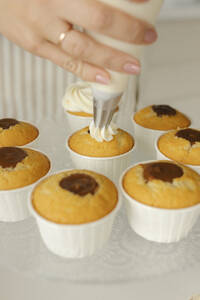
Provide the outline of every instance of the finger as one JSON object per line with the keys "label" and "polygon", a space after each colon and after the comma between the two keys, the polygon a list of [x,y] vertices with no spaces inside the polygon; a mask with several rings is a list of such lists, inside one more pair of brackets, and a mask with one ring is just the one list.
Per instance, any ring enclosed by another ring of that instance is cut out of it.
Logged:
{"label": "finger", "polygon": [[37,54],[38,55],[51,61],[59,66],[81,78],[86,81],[96,82],[104,84],[108,84],[110,81],[110,77],[109,73],[102,69],[82,61],[77,59],[73,58],[62,51],[63,50],[59,48],[59,46],[51,44],[50,42],[45,41],[36,49],[38,49]]}
{"label": "finger", "polygon": [[9,32],[4,32],[5,36],[21,47],[35,55],[48,59],[54,63],[67,70],[73,73],[84,80],[89,81],[97,82],[105,84],[108,84],[110,80],[110,74],[103,69],[81,61],[73,58],[66,54],[58,45],[56,46],[45,40],[36,32],[34,32],[28,24],[20,23],[14,26],[13,27],[12,35],[9,34]]}
{"label": "finger", "polygon": [[104,45],[99,43],[88,36],[84,33],[79,32],[71,29],[71,25],[59,19],[55,21],[49,21],[43,20],[40,31],[45,39],[53,43],[58,44],[60,37],[64,37],[62,42],[60,43],[62,48],[66,53],[75,58],[90,63],[115,71],[120,72],[125,72],[131,74],[138,74],[140,71],[140,64],[138,60],[130,55]]}
{"label": "finger", "polygon": [[120,10],[100,2],[92,0],[82,0],[70,1],[70,6],[68,1],[64,0],[60,0],[60,6],[54,9],[59,10],[59,14],[62,19],[67,20],[72,23],[76,24],[90,30],[98,32],[102,34],[110,36],[117,39],[132,43],[141,44],[147,44],[151,43],[155,41],[157,37],[154,27],[146,22],[131,16],[128,14]]}
{"label": "finger", "polygon": [[63,50],[73,57],[108,69],[119,72],[124,72],[134,74],[138,74],[140,71],[140,64],[138,60],[130,55],[115,49],[109,47],[99,43],[94,40],[85,34],[74,30],[69,30],[71,31],[66,32],[65,37],[61,44]]}
{"label": "finger", "polygon": [[37,29],[38,35],[39,35],[45,39],[55,44],[59,44],[60,41],[61,43],[60,37],[61,39],[61,34],[65,33],[71,30],[72,29],[72,25],[70,23],[63,21],[60,19],[59,18],[55,18],[55,16],[48,15],[44,15],[43,19],[37,24]]}

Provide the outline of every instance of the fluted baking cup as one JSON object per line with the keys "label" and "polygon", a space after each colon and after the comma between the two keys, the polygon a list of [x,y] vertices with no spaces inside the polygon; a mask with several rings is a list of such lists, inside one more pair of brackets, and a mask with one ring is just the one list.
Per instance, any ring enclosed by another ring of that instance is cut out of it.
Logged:
{"label": "fluted baking cup", "polygon": [[126,209],[129,223],[132,229],[138,234],[144,238],[151,241],[162,243],[168,243],[177,242],[186,237],[191,230],[193,226],[197,220],[200,214],[200,204],[195,205],[187,208],[175,209],[168,209],[158,208],[146,205],[136,200],[128,195],[123,186],[123,179],[128,170],[137,165],[141,163],[148,163],[154,161],[144,161],[131,166],[131,167],[124,171],[125,172],[121,175],[120,182],[120,189],[126,204]]}
{"label": "fluted baking cup", "polygon": [[81,169],[86,169],[101,173],[106,176],[117,184],[120,176],[123,171],[131,164],[134,162],[135,158],[134,153],[136,149],[136,143],[134,138],[134,144],[133,148],[129,151],[123,154],[115,156],[109,157],[95,157],[85,156],[77,153],[70,148],[68,142],[70,137],[69,136],[66,143],[66,147],[70,154],[71,159],[75,167]]}
{"label": "fluted baking cup", "polygon": [[[31,184],[20,188],[9,190],[0,190],[0,221],[8,222],[12,222],[21,221],[31,216],[28,207],[28,196],[30,192],[34,187],[37,182],[38,181],[35,182]],[[50,172],[50,168],[48,172],[45,176],[41,177],[43,178]],[[31,149],[33,148],[29,148],[27,149]],[[45,153],[40,152],[43,154]]]}
{"label": "fluted baking cup", "polygon": [[122,203],[119,197],[117,204],[113,210],[108,214],[104,217],[96,221],[91,222],[83,224],[67,225],[69,224],[58,224],[48,220],[42,217],[35,209],[32,203],[32,192],[29,201],[29,208],[30,212],[35,218],[42,238],[47,248],[52,252],[57,255],[68,258],[82,258],[88,256],[90,256],[103,247],[108,240],[110,236],[112,230],[112,226],[117,213],[119,210]]}

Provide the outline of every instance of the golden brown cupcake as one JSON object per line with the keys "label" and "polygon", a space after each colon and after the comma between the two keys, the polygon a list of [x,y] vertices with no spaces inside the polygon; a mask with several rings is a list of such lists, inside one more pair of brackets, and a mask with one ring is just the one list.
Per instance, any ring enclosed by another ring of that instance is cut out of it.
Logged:
{"label": "golden brown cupcake", "polygon": [[200,165],[200,130],[189,128],[185,128],[187,129],[183,129],[171,131],[163,135],[159,138],[157,146],[158,146],[159,151],[167,157],[178,162],[185,164],[196,165]]}
{"label": "golden brown cupcake", "polygon": [[132,149],[134,145],[134,140],[132,136],[124,130],[118,129],[118,133],[114,136],[112,140],[108,142],[108,141],[99,142],[90,136],[89,129],[90,128],[86,127],[74,133],[69,139],[68,143],[70,148],[75,152],[82,155],[93,157],[110,157],[120,155],[126,153]]}
{"label": "golden brown cupcake", "polygon": [[32,202],[35,210],[43,217],[56,223],[65,224],[80,224],[95,221],[105,216],[114,209],[118,201],[118,193],[115,186],[107,177],[88,170],[69,170],[51,176],[43,180],[37,185],[32,194]]}
{"label": "golden brown cupcake", "polygon": [[3,118],[5,119],[0,119],[0,147],[7,146],[5,147],[12,146],[22,146],[27,144],[33,141],[38,137],[39,133],[38,129],[34,126],[31,124],[24,122],[19,121],[15,119]]}
{"label": "golden brown cupcake", "polygon": [[200,175],[193,170],[187,167],[171,161],[157,161],[153,162],[147,163],[137,165],[128,170],[123,179],[123,186],[128,195],[135,199],[137,201],[147,205],[159,208],[172,209],[176,209],[193,206],[194,205],[200,203]]}
{"label": "golden brown cupcake", "polygon": [[188,127],[191,123],[190,121],[185,115],[168,105],[153,105],[146,107],[135,113],[134,118],[134,120],[137,124],[149,129],[160,130],[169,130]]}
{"label": "golden brown cupcake", "polygon": [[23,187],[33,183],[45,175],[46,175],[50,168],[50,162],[48,158],[43,154],[37,151],[26,148],[8,147],[1,147],[0,150],[0,190],[9,190]]}

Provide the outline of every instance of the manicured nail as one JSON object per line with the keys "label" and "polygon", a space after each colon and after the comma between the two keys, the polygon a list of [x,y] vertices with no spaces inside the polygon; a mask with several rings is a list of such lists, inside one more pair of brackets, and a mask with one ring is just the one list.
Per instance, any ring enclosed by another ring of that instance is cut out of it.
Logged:
{"label": "manicured nail", "polygon": [[148,43],[152,43],[153,42],[157,39],[157,32],[156,34],[155,30],[151,29],[148,29],[145,33],[144,37],[144,41]]}
{"label": "manicured nail", "polygon": [[139,65],[136,65],[132,63],[126,63],[123,68],[124,68],[124,71],[131,74],[139,74],[141,69]]}
{"label": "manicured nail", "polygon": [[100,75],[96,75],[96,82],[103,84],[109,84],[110,80],[109,78],[105,77],[104,76],[99,74]]}

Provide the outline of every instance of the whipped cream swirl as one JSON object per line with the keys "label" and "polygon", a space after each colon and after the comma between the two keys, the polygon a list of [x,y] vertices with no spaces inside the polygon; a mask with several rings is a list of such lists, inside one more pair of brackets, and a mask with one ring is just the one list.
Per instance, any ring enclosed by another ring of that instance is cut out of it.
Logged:
{"label": "whipped cream swirl", "polygon": [[111,122],[109,126],[105,128],[105,127],[101,129],[97,127],[96,128],[93,120],[90,124],[89,128],[91,137],[95,139],[99,142],[107,141],[108,142],[112,140],[114,135],[116,135],[118,131],[117,132],[117,127],[113,121]]}
{"label": "whipped cream swirl", "polygon": [[93,97],[91,88],[89,84],[85,82],[78,82],[69,85],[66,90],[62,103],[65,110],[73,112],[84,112],[89,114],[93,114]]}

